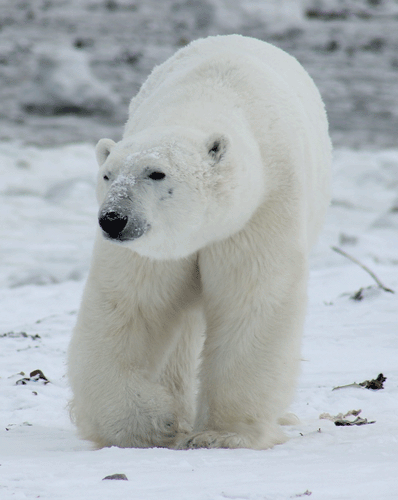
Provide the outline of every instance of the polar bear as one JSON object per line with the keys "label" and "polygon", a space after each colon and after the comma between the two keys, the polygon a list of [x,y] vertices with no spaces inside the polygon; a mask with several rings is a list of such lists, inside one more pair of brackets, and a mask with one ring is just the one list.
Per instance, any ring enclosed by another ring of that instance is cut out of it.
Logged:
{"label": "polar bear", "polygon": [[286,440],[278,424],[292,397],[300,359],[300,346],[305,312],[309,251],[320,230],[329,198],[329,177],[331,151],[326,114],[319,94],[311,78],[294,58],[268,43],[237,35],[211,37],[191,43],[154,70],[131,103],[123,139],[117,143],[105,138],[97,144],[99,221],[92,262],[68,356],[69,378],[73,393],[72,414],[82,437],[93,441],[97,446],[195,448],[202,447],[266,449]]}

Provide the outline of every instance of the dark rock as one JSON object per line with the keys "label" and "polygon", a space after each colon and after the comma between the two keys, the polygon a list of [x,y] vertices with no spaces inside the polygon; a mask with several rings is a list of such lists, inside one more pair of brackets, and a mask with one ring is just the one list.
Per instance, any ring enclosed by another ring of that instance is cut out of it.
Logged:
{"label": "dark rock", "polygon": [[103,478],[103,480],[128,480],[127,476],[125,474],[115,473],[117,474],[110,475]]}

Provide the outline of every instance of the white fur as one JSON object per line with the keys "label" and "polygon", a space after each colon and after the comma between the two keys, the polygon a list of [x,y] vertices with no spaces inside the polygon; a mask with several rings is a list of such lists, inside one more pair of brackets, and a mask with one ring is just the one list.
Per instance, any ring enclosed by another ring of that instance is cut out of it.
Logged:
{"label": "white fur", "polygon": [[[73,392],[72,413],[82,436],[101,446],[235,447],[266,448],[285,440],[278,423],[291,399],[299,366],[301,335],[304,321],[309,250],[319,232],[327,205],[331,149],[323,103],[311,79],[295,59],[267,43],[235,35],[197,40],[155,69],[132,102],[123,139],[118,143],[103,138],[96,148],[100,167],[97,190],[101,214],[108,210],[121,211],[137,226],[140,236],[114,245],[98,232],[89,276],[69,352],[69,377]],[[166,175],[162,180],[152,180],[148,174],[154,171]],[[200,376],[195,375],[201,349]]]}

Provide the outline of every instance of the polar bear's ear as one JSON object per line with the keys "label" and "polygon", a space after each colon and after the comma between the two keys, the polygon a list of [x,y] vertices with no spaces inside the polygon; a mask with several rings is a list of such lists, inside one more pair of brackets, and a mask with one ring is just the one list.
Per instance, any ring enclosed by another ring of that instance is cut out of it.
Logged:
{"label": "polar bear's ear", "polygon": [[219,135],[213,134],[208,140],[206,144],[207,148],[207,152],[213,163],[214,164],[218,163],[222,159],[229,145],[229,141],[227,137],[223,135]]}
{"label": "polar bear's ear", "polygon": [[102,139],[97,143],[96,148],[96,158],[99,166],[102,166],[103,164],[106,160],[109,155],[112,148],[115,144],[113,140],[104,138],[106,139]]}

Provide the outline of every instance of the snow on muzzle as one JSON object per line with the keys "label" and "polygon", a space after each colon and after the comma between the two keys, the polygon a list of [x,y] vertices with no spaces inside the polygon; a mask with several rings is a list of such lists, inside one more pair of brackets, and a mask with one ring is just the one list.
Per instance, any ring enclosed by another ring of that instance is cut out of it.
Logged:
{"label": "snow on muzzle", "polygon": [[108,206],[101,208],[98,218],[100,226],[106,239],[113,240],[121,242],[134,240],[140,237],[147,232],[150,226],[142,216],[136,214],[132,215],[128,210],[119,206],[117,208]]}
{"label": "snow on muzzle", "polygon": [[137,239],[147,232],[150,226],[134,201],[134,197],[133,190],[136,180],[133,176],[121,173],[112,184],[105,200],[100,209],[98,217],[100,226],[106,239],[119,242],[125,242]]}

